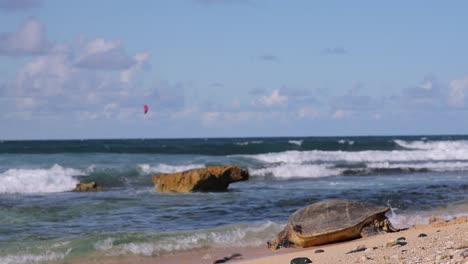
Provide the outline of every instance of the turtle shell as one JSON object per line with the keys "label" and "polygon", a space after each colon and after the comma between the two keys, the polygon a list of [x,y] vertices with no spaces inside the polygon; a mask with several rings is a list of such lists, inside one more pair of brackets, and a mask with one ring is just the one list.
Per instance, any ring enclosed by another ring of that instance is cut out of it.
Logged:
{"label": "turtle shell", "polygon": [[304,247],[351,239],[359,237],[363,226],[377,219],[385,218],[385,214],[390,208],[361,202],[344,200],[330,200],[313,204],[300,209],[293,213],[288,220],[287,230],[288,240],[296,244]]}

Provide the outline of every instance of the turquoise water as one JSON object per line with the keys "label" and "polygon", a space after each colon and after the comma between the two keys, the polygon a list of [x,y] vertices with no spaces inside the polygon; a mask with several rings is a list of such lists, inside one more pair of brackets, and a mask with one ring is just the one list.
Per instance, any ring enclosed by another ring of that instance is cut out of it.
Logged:
{"label": "turquoise water", "polygon": [[[432,136],[402,137],[247,138],[207,139],[85,140],[61,141],[4,141],[0,143],[0,263],[38,263],[91,254],[114,255],[136,254],[143,255],[158,255],[174,252],[214,247],[249,246],[263,245],[283,228],[290,214],[299,208],[324,199],[352,199],[390,206],[394,209],[388,216],[399,227],[426,222],[430,214],[448,218],[459,215],[468,215],[468,136]],[[178,171],[218,164],[236,164],[249,169],[251,176],[249,181],[231,184],[227,192],[215,193],[155,193],[151,178],[152,174]],[[86,193],[69,192],[80,181],[96,181],[106,189],[102,192]]]}

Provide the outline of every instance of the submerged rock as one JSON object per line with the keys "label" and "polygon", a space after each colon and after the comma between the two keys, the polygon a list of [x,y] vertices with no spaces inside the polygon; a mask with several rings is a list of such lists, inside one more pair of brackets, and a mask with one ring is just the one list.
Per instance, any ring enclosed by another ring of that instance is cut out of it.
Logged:
{"label": "submerged rock", "polygon": [[93,182],[83,183],[78,183],[74,189],[71,191],[78,192],[97,191],[104,189],[102,187],[97,185],[96,182],[92,181]]}
{"label": "submerged rock", "polygon": [[220,191],[225,191],[230,183],[248,180],[249,174],[247,170],[243,169],[236,165],[230,165],[226,166],[210,166],[205,168],[197,169],[174,173],[155,175],[152,178],[156,191],[161,192],[197,192]]}

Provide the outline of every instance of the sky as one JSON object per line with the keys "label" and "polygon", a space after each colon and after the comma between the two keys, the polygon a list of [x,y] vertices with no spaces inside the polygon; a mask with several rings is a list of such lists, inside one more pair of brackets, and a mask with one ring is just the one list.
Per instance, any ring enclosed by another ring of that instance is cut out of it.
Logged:
{"label": "sky", "polygon": [[[74,1],[52,0],[0,0],[0,140],[43,139],[235,137],[402,135],[468,134],[468,1],[381,1],[183,0],[126,0]],[[142,113],[145,103],[149,106],[148,114]]]}

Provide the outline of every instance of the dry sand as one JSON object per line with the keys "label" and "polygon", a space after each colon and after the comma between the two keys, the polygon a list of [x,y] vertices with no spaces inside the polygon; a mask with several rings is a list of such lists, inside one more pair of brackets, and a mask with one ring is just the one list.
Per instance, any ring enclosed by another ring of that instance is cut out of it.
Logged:
{"label": "dry sand", "polygon": [[[232,264],[289,264],[293,258],[302,257],[307,257],[314,263],[459,263],[468,264],[468,217],[460,217],[450,221],[436,221],[428,225],[419,225],[400,232],[386,234],[339,243],[307,248],[280,249],[275,251],[269,250],[266,246],[257,248],[235,248],[199,251],[164,255],[155,257],[130,256],[92,258],[84,260],[71,261],[66,263],[88,263],[111,264],[134,263],[147,264],[151,263],[164,264],[211,264],[218,260],[236,253],[242,254],[241,257],[231,259],[223,263]],[[363,247],[367,249],[354,253],[346,253],[359,247]],[[322,254],[314,252],[319,249],[323,250]]]}

